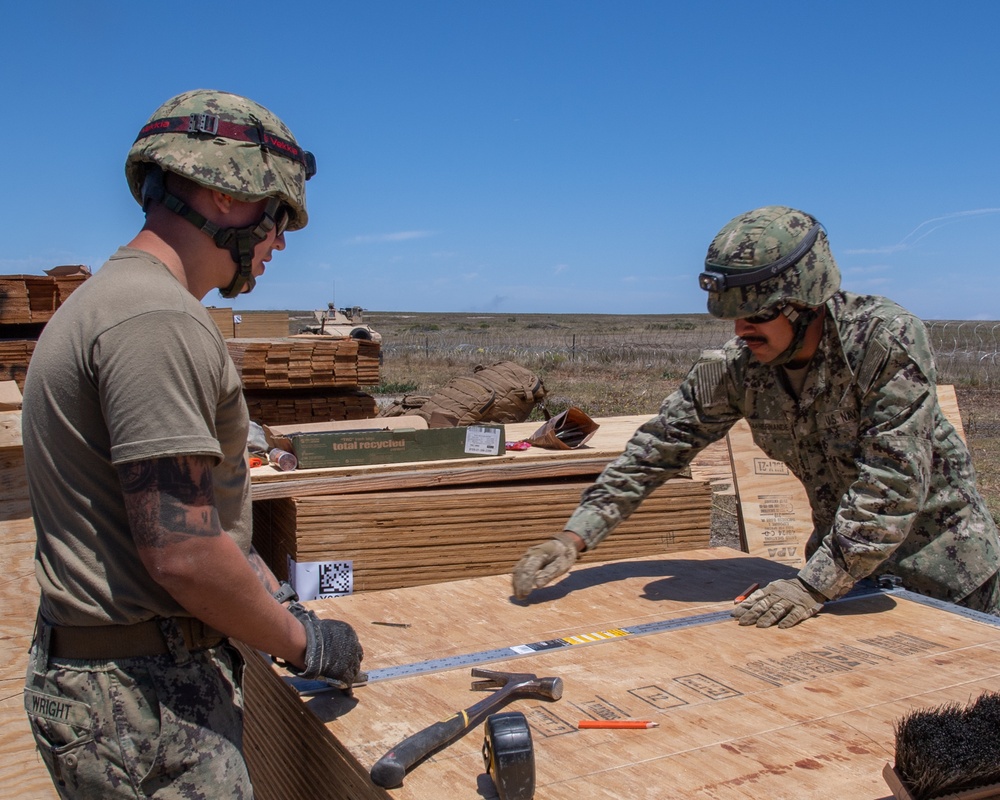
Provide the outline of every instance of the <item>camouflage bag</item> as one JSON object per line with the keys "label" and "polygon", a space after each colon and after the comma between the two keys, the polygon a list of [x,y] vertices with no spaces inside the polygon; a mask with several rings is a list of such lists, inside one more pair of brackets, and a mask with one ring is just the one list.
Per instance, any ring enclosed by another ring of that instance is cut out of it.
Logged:
{"label": "camouflage bag", "polygon": [[541,380],[528,369],[510,361],[501,361],[486,367],[480,365],[475,368],[472,376],[459,376],[431,395],[407,395],[379,413],[381,417],[415,414],[426,419],[430,428],[465,426],[480,422],[513,423],[526,421],[536,404],[544,400],[546,391]]}

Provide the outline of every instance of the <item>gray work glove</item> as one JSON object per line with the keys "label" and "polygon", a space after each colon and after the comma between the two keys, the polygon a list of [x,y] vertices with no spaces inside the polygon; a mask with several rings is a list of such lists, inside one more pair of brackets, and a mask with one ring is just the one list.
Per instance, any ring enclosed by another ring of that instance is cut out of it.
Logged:
{"label": "gray work glove", "polygon": [[304,669],[298,670],[290,667],[291,671],[303,678],[312,679],[329,679],[342,683],[347,688],[359,681],[359,677],[365,675],[359,671],[363,656],[363,649],[353,628],[347,622],[320,618],[297,602],[291,602],[287,608],[303,624],[307,638]]}
{"label": "gray work glove", "polygon": [[553,539],[529,548],[514,569],[512,577],[514,594],[519,600],[527,597],[534,589],[544,586],[557,577],[569,571],[576,561],[578,553],[572,538],[563,534],[558,534]]}
{"label": "gray work glove", "polygon": [[776,623],[779,628],[789,628],[817,614],[826,598],[797,578],[774,581],[753,593],[733,609],[732,616],[737,618],[741,626],[756,624],[760,628],[770,627]]}

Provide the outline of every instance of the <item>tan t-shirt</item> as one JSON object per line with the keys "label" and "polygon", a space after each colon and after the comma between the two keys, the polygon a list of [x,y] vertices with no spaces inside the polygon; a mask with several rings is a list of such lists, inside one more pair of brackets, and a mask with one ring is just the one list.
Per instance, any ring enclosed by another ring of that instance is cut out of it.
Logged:
{"label": "tan t-shirt", "polygon": [[129,461],[175,455],[204,454],[218,459],[213,471],[215,501],[223,529],[248,552],[252,533],[249,475],[245,457],[248,417],[240,380],[221,335],[205,308],[173,277],[164,264],[143,251],[121,248],[104,266],[72,293],[46,326],[32,354],[25,385],[22,416],[24,451],[32,509],[38,538],[36,573],[42,592],[41,611],[50,622],[66,625],[126,623],[183,613],[179,605],[152,580],[139,559],[128,523],[116,466]]}

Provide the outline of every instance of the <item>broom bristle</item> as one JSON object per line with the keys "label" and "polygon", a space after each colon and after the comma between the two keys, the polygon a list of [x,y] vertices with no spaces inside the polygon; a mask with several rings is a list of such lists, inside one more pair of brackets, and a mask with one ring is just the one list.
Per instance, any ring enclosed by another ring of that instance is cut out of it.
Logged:
{"label": "broom bristle", "polygon": [[938,795],[972,789],[1000,781],[1000,693],[986,692],[970,705],[946,704],[933,709],[916,711],[901,718],[895,726],[896,739],[895,768],[916,800],[928,800]]}

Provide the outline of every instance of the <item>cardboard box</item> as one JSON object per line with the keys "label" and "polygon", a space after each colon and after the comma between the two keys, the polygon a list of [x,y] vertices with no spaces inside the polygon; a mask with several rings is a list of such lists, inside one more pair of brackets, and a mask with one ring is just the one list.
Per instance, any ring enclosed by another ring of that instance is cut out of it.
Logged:
{"label": "cardboard box", "polygon": [[[412,462],[503,455],[505,451],[504,425],[482,424],[464,427],[427,429],[425,420],[419,417],[398,417],[376,420],[346,421],[298,426],[282,426],[268,429],[268,435],[274,446],[294,452],[300,469]],[[371,428],[376,423],[379,429]]]}

